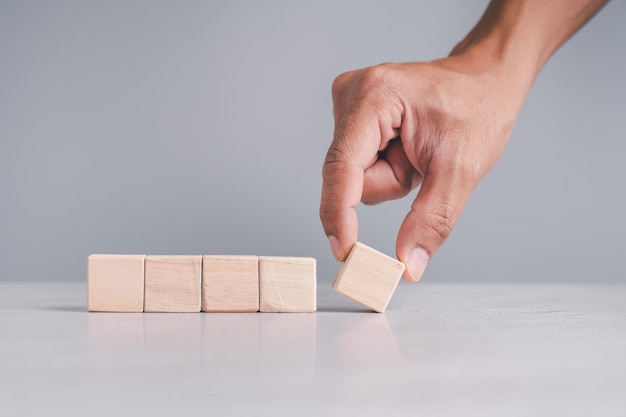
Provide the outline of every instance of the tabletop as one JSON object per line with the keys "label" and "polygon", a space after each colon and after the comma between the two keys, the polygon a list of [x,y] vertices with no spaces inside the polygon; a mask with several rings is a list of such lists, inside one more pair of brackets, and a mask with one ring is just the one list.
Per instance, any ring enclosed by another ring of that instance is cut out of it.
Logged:
{"label": "tabletop", "polygon": [[385,314],[373,313],[332,292],[328,283],[319,283],[317,314],[248,313],[85,313],[85,285],[81,283],[0,283],[0,415],[129,416],[253,415],[258,416],[383,416],[419,415],[430,416],[626,416],[626,284],[542,284],[476,283],[440,284],[434,283],[400,284]]}

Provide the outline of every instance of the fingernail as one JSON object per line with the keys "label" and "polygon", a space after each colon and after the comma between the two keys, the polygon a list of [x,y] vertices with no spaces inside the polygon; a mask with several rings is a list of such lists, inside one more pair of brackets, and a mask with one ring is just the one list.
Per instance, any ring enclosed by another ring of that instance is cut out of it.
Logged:
{"label": "fingernail", "polygon": [[328,238],[331,249],[332,252],[336,260],[341,261],[343,261],[343,251],[341,247],[340,243],[337,238],[331,235]]}
{"label": "fingernail", "polygon": [[410,275],[410,279],[416,282],[420,280],[425,270],[430,258],[426,251],[420,247],[416,247],[410,252],[407,264],[407,269]]}

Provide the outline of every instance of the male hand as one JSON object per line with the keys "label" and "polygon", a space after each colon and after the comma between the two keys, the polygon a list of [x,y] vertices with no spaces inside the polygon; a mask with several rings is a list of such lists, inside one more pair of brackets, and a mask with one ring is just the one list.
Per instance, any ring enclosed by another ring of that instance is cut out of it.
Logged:
{"label": "male hand", "polygon": [[420,189],[399,231],[396,247],[397,258],[406,264],[405,280],[416,281],[420,279],[428,262],[450,234],[473,189],[499,158],[510,135],[520,110],[536,75],[547,60],[565,41],[606,4],[607,0],[553,0],[546,2],[527,0],[492,0],[480,20],[448,58],[426,63],[386,64],[342,74],[333,83],[335,134],[324,164],[320,216],[332,250],[337,260],[343,260],[357,239],[358,227],[355,209],[359,201],[370,204],[403,197],[416,187]]}
{"label": "male hand", "polygon": [[421,187],[400,229],[396,246],[397,257],[408,266],[404,279],[414,282],[420,279],[429,260],[450,234],[471,193],[479,181],[493,166],[503,150],[527,92],[527,87],[517,88],[506,85],[507,78],[483,62],[460,55],[428,63],[386,64],[345,73],[336,78],[333,87],[335,135],[324,163],[320,216],[336,260],[344,260],[357,238],[358,226],[355,208],[359,202],[373,204],[406,196],[413,188]]}

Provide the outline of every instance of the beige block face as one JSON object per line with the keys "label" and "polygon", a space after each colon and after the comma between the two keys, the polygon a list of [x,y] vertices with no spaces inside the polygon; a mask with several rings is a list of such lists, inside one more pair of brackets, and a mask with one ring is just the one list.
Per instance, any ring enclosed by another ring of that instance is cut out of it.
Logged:
{"label": "beige block face", "polygon": [[144,297],[144,267],[145,255],[91,255],[88,259],[88,278],[87,311],[115,312],[142,312]]}
{"label": "beige block face", "polygon": [[405,268],[403,263],[357,241],[337,276],[333,284],[335,291],[356,301],[380,313],[384,312],[396,288]]}
{"label": "beige block face", "polygon": [[144,311],[149,312],[200,312],[201,302],[202,256],[147,256],[145,270],[145,288]]}
{"label": "beige block face", "polygon": [[212,255],[203,257],[202,298],[202,311],[209,312],[257,312],[259,308],[259,256],[228,256]]}
{"label": "beige block face", "polygon": [[314,258],[276,257],[259,257],[260,312],[316,312],[316,262]]}

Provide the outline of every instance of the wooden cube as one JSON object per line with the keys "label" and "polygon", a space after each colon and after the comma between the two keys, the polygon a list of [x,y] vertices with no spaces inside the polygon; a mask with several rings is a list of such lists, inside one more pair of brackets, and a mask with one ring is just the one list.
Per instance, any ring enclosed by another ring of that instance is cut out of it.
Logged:
{"label": "wooden cube", "polygon": [[314,258],[281,257],[260,257],[259,264],[260,312],[316,312],[316,262]]}
{"label": "wooden cube", "polygon": [[231,256],[213,255],[203,257],[202,300],[202,311],[209,312],[257,312],[259,308],[259,256]]}
{"label": "wooden cube", "polygon": [[145,268],[145,288],[144,311],[149,312],[200,312],[201,306],[202,256],[147,256]]}
{"label": "wooden cube", "polygon": [[87,302],[87,311],[115,312],[142,312],[144,299],[144,267],[145,255],[93,255],[88,257]]}
{"label": "wooden cube", "polygon": [[333,283],[335,291],[356,301],[380,313],[384,312],[390,300],[405,269],[405,264],[361,243],[356,242]]}

